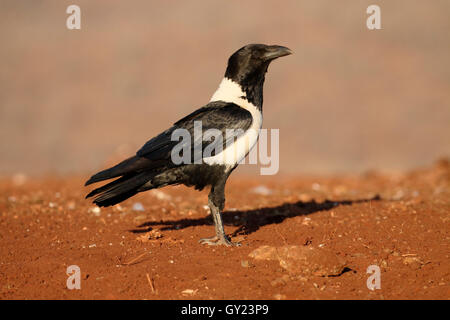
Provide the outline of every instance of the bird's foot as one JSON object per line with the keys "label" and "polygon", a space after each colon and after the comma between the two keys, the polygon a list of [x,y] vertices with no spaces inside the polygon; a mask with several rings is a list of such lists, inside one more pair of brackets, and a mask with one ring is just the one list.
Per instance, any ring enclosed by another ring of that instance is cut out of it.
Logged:
{"label": "bird's foot", "polygon": [[199,240],[199,243],[203,244],[214,245],[236,246],[240,246],[241,244],[237,242],[233,242],[229,240],[226,236],[220,237],[216,235],[216,236],[209,238],[203,238]]}

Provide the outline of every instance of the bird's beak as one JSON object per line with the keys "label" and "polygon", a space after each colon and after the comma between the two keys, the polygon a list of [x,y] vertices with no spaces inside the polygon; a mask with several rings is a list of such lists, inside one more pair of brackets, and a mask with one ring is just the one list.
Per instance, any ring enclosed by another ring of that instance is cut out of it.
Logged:
{"label": "bird's beak", "polygon": [[289,48],[282,46],[275,45],[271,46],[268,46],[264,55],[264,59],[268,60],[272,60],[281,57],[286,56],[292,54],[292,52]]}

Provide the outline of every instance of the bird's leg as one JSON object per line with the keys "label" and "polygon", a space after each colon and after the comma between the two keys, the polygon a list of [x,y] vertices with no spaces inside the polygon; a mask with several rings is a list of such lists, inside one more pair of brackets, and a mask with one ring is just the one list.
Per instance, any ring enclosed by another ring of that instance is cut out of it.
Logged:
{"label": "bird's leg", "polygon": [[229,240],[225,233],[223,224],[222,219],[221,210],[223,210],[225,201],[224,192],[224,188],[225,182],[215,187],[213,186],[210,193],[208,197],[208,203],[215,226],[215,230],[216,236],[209,238],[204,238],[199,241],[201,244],[216,245],[237,246],[241,245],[238,243],[234,243]]}

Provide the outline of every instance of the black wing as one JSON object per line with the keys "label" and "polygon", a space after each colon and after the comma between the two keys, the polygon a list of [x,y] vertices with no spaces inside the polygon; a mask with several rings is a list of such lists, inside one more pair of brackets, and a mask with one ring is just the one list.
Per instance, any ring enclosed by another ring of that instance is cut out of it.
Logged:
{"label": "black wing", "polygon": [[[221,149],[225,149],[227,142],[227,136],[226,131],[231,129],[235,131],[236,135],[232,139],[240,136],[252,125],[252,116],[250,112],[233,103],[229,103],[221,101],[215,101],[197,110],[185,117],[175,123],[174,126],[147,142],[137,153],[137,157],[144,157],[151,160],[155,160],[170,159],[172,148],[181,142],[177,141],[172,141],[172,135],[176,129],[183,129],[190,133],[191,141],[183,141],[190,144],[192,158],[194,156],[194,150],[200,150],[203,152],[206,147],[213,149],[220,143],[222,143]],[[207,141],[213,137],[205,131],[212,129],[219,130],[223,139]],[[194,128],[195,121],[201,122],[203,138],[201,135],[195,139]]]}
{"label": "black wing", "polygon": [[[135,156],[125,160],[113,167],[102,171],[92,176],[86,183],[86,185],[105,180],[121,176],[134,176],[139,173],[159,170],[176,166],[171,160],[172,148],[181,142],[172,140],[172,135],[176,129],[184,129],[188,131],[191,137],[191,141],[182,141],[190,144],[192,160],[195,158],[195,150],[201,150],[201,153],[207,147],[214,150],[218,143],[222,142],[222,148],[225,149],[227,141],[226,129],[233,129],[237,131],[237,137],[251,126],[252,122],[252,118],[251,113],[235,104],[221,101],[216,101],[208,104],[178,121],[170,128],[150,140],[137,152]],[[194,140],[194,121],[201,121],[203,134],[207,129],[215,129],[220,131],[224,139],[222,141],[218,140],[202,142],[201,139]],[[195,148],[201,144],[200,148]]]}

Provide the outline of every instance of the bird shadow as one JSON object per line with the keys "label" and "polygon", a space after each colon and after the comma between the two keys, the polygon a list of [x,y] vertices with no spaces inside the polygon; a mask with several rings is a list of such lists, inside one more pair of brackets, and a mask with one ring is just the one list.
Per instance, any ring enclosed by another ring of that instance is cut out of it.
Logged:
{"label": "bird shadow", "polygon": [[[381,200],[378,195],[370,199],[352,200],[333,201],[327,200],[323,202],[317,202],[313,200],[308,202],[299,201],[294,203],[285,203],[278,206],[261,208],[242,211],[225,211],[221,214],[225,225],[239,227],[230,235],[233,237],[239,235],[248,235],[256,231],[263,226],[271,224],[278,224],[289,218],[309,215],[321,211],[327,211],[340,206],[348,206],[354,204]],[[152,221],[143,223],[137,226],[137,229],[128,230],[133,233],[145,233],[151,231],[154,226],[164,226],[158,229],[162,231],[167,230],[177,230],[196,226],[213,225],[212,217],[209,215],[203,218],[185,219],[187,218],[168,221]]]}

